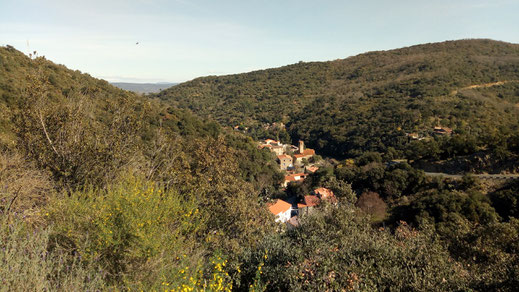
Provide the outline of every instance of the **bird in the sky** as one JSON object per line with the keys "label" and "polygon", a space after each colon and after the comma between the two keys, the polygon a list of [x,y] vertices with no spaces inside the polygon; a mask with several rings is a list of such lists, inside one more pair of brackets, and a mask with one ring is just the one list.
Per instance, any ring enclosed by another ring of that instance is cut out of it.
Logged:
{"label": "bird in the sky", "polygon": [[140,42],[136,42],[136,45],[140,44],[138,43]]}

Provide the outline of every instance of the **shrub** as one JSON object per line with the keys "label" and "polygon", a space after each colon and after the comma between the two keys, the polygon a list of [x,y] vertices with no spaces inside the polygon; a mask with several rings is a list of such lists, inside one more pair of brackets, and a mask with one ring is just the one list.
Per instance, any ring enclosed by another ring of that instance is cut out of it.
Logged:
{"label": "shrub", "polygon": [[372,216],[373,220],[377,221],[382,220],[386,217],[386,211],[387,207],[386,203],[382,200],[378,194],[374,192],[364,192],[359,198],[356,204],[357,208],[358,207],[366,213]]}
{"label": "shrub", "polygon": [[241,288],[252,284],[258,266],[263,263],[261,282],[266,283],[268,291],[354,291],[404,291],[465,290],[468,282],[463,270],[452,260],[430,227],[419,232],[402,222],[393,234],[387,230],[373,228],[368,218],[350,208],[329,206],[303,219],[300,227],[280,235],[275,234],[265,239],[261,247],[245,255],[243,261],[244,270],[241,280]]}
{"label": "shrub", "polygon": [[0,218],[0,250],[0,287],[1,291],[101,291],[105,284],[97,270],[91,266],[81,264],[79,256],[72,256],[56,249],[52,253],[47,249],[52,240],[51,234],[53,233],[52,227],[34,229],[28,225],[19,217],[11,217],[8,222],[6,215]]}
{"label": "shrub", "polygon": [[[107,272],[107,279],[142,289],[160,285],[159,276],[178,275],[178,281],[183,282],[181,270],[188,271],[184,276],[196,272],[201,256],[197,251],[197,238],[204,225],[205,218],[199,211],[195,202],[178,195],[173,191],[166,191],[155,184],[137,178],[131,177],[120,183],[101,191],[89,190],[74,193],[67,197],[55,200],[50,204],[46,215],[50,223],[56,225],[53,235],[59,248],[79,254],[85,263],[98,263],[103,270]],[[150,283],[148,287],[141,287],[139,282]]]}

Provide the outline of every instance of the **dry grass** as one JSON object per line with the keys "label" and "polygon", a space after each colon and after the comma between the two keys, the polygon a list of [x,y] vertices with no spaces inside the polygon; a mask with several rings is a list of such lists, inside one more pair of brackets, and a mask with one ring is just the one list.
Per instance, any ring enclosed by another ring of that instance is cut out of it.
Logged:
{"label": "dry grass", "polygon": [[0,213],[16,213],[28,216],[35,213],[37,208],[45,203],[50,195],[54,192],[53,183],[47,174],[38,170],[32,165],[26,161],[19,155],[15,153],[5,151],[0,153]]}

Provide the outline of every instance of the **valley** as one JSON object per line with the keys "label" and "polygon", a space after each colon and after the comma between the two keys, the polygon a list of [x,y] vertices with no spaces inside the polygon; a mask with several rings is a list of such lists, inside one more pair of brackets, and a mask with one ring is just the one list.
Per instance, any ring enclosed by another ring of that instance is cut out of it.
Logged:
{"label": "valley", "polygon": [[109,83],[35,55],[28,56],[10,46],[0,47],[0,234],[0,286],[25,291],[131,290],[154,291],[377,291],[515,291],[519,277],[519,108],[519,45],[491,40],[458,40],[369,53],[327,62],[302,62],[282,67],[234,75],[202,77],[145,95],[117,88]]}

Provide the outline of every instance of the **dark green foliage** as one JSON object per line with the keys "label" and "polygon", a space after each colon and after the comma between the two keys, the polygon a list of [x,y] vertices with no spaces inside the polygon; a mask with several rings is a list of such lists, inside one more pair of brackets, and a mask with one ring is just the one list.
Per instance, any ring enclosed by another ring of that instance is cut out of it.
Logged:
{"label": "dark green foliage", "polygon": [[[366,151],[386,153],[390,148],[393,156],[403,154],[412,159],[424,158],[434,159],[473,154],[478,151],[489,149],[483,137],[500,132],[502,142],[518,130],[519,72],[519,45],[487,40],[461,40],[415,46],[391,51],[368,53],[345,59],[328,62],[300,63],[279,68],[228,76],[199,78],[161,92],[155,96],[180,108],[188,108],[201,117],[213,118],[222,124],[230,126],[241,125],[255,138],[274,137],[262,131],[264,123],[285,122],[293,141],[302,140],[322,154],[339,158],[354,157]],[[454,129],[460,136],[455,136],[443,145],[428,141],[418,144],[411,153],[407,153],[409,138],[404,134],[414,132],[424,136],[432,136],[433,127],[442,125]]]}
{"label": "dark green foliage", "polygon": [[347,165],[342,165],[334,170],[338,179],[352,183],[352,188],[360,193],[364,191],[373,191],[378,193],[384,198],[388,200],[396,199],[402,196],[407,196],[415,193],[424,188],[425,178],[423,171],[415,169],[406,163],[401,163],[393,164],[388,166],[384,164],[375,162],[371,162],[363,166]]}
{"label": "dark green foliage", "polygon": [[474,280],[472,284],[473,288],[479,291],[516,291],[519,284],[519,221],[513,218],[510,222],[477,226],[468,232],[459,232],[459,234],[453,242],[451,246],[452,253],[456,255],[459,261],[464,262]]}
{"label": "dark green foliage", "polygon": [[356,159],[356,164],[359,166],[364,166],[371,163],[380,163],[382,162],[382,158],[380,154],[376,152],[366,152]]}
{"label": "dark green foliage", "polygon": [[438,232],[444,236],[448,237],[454,235],[458,229],[463,229],[463,225],[474,224],[488,224],[497,222],[499,217],[487,198],[477,193],[465,193],[457,191],[430,191],[422,194],[408,205],[395,210],[393,214],[398,217],[392,220],[403,220],[418,225],[425,221],[430,221],[437,224]]}
{"label": "dark green foliage", "polygon": [[327,208],[314,216],[309,216],[300,228],[281,235],[274,235],[267,238],[260,248],[252,251],[244,259],[244,273],[240,280],[240,287],[247,287],[259,265],[264,262],[262,280],[270,291],[324,291],[328,290],[393,291],[416,291],[465,289],[468,280],[463,278],[461,269],[450,260],[447,251],[441,247],[440,243],[429,229],[419,232],[403,224],[392,234],[386,231],[373,229],[367,219],[350,208]]}
{"label": "dark green foliage", "polygon": [[510,217],[519,218],[519,183],[517,181],[497,191],[490,194],[490,198],[493,205],[497,212],[503,219],[508,220]]}
{"label": "dark green foliage", "polygon": [[[477,159],[470,163],[475,169],[498,165],[507,170],[519,153],[519,140],[517,132],[517,84],[513,82],[465,89],[469,85],[517,79],[517,46],[489,41],[463,41],[420,46],[388,52],[371,53],[335,62],[296,65],[235,76],[201,78],[161,94],[162,102],[119,90],[104,82],[40,58],[31,59],[10,47],[0,48],[0,155],[0,211],[2,222],[0,248],[4,251],[0,271],[12,290],[180,290],[217,290],[219,280],[240,290],[257,289],[308,291],[345,290],[384,291],[477,290],[513,291],[517,286],[518,257],[517,184],[509,184],[485,197],[482,183],[469,175],[458,181],[430,178],[401,159],[434,160]],[[289,142],[300,137],[326,155],[355,157],[341,162],[325,158],[319,170],[300,184],[291,184],[282,196],[278,186],[282,178],[271,152],[258,149],[256,143],[242,131],[256,138],[267,137]],[[275,225],[264,204],[265,198],[307,195],[317,187],[330,188],[339,200],[337,207],[324,201],[312,214],[302,216],[300,227],[288,230]],[[437,124],[456,128],[453,137],[437,136],[416,142],[404,134],[412,131],[427,136]],[[239,126],[235,132],[210,120],[226,125]],[[355,203],[372,216],[367,217],[355,207]],[[13,228],[12,222],[23,222],[23,228]],[[203,121],[190,112],[211,118]],[[36,251],[27,253],[28,244]]]}

